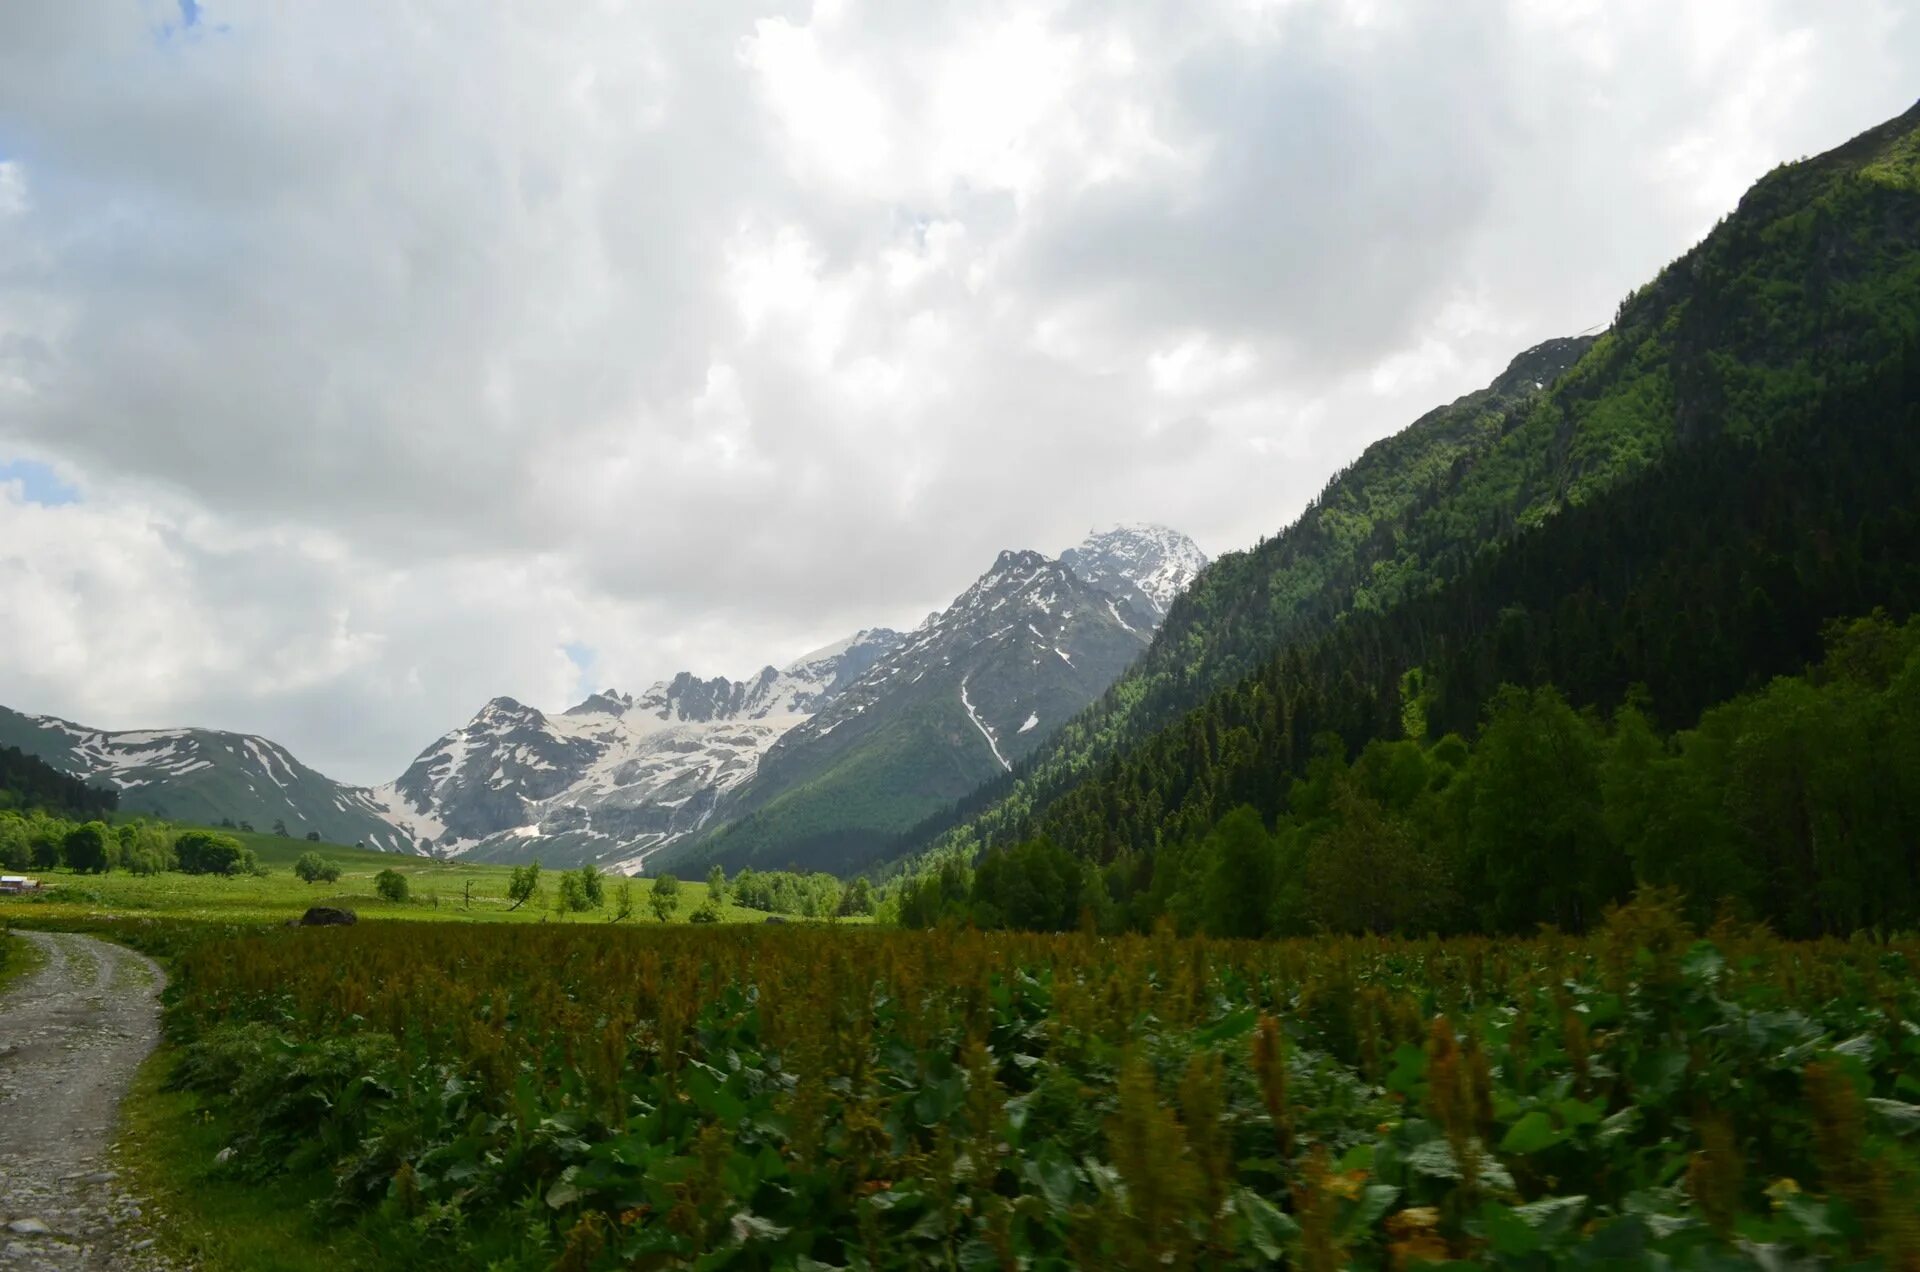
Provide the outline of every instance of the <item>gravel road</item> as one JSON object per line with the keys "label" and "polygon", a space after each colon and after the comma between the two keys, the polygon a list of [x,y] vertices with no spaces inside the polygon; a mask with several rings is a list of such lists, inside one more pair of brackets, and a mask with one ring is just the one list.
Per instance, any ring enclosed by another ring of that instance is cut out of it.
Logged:
{"label": "gravel road", "polygon": [[109,1269],[118,1272],[148,1272],[173,1266],[156,1254],[145,1203],[123,1189],[110,1162],[110,1144],[120,1105],[140,1064],[159,1041],[158,995],[165,978],[153,961],[124,947],[77,934],[22,933],[45,951],[47,963],[0,998],[0,1269]]}

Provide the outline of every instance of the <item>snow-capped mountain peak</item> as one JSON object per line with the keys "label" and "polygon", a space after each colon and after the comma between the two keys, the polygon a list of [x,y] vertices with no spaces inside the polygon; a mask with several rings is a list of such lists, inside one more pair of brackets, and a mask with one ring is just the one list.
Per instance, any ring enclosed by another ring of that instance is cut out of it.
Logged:
{"label": "snow-capped mountain peak", "polygon": [[1187,535],[1160,525],[1137,523],[1090,531],[1083,543],[1062,553],[1061,560],[1079,576],[1094,587],[1134,601],[1152,610],[1156,624],[1209,561],[1206,556]]}
{"label": "snow-capped mountain peak", "polygon": [[536,839],[546,852],[584,858],[609,857],[634,865],[654,848],[702,826],[720,797],[753,774],[761,754],[785,732],[818,710],[902,640],[890,630],[868,628],[780,669],[769,665],[743,681],[681,673],[635,696],[609,688],[552,717],[509,697],[490,700],[470,721],[427,747],[399,779],[374,793],[391,819],[438,852],[517,858]]}

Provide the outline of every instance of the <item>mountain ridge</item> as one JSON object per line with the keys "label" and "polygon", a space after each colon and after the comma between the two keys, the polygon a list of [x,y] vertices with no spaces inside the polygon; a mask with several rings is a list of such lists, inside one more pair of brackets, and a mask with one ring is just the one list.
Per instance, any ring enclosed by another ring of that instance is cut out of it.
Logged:
{"label": "mountain ridge", "polygon": [[79,779],[118,791],[122,811],[150,814],[184,822],[211,824],[224,819],[249,822],[264,830],[280,820],[296,838],[312,830],[330,842],[359,843],[393,853],[414,851],[413,840],[379,814],[370,790],[338,783],[307,767],[281,745],[257,735],[198,728],[107,730],[92,728],[50,715],[32,715],[0,706],[0,745],[12,745]]}

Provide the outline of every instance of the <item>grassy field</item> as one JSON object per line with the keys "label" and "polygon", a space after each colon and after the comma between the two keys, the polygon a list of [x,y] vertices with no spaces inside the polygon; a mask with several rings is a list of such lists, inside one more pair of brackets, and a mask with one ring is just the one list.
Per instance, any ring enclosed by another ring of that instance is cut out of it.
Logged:
{"label": "grassy field", "polygon": [[[619,878],[609,877],[605,909],[570,914],[554,910],[558,871],[544,875],[542,896],[515,910],[506,893],[512,867],[410,857],[264,834],[226,831],[254,851],[265,875],[231,877],[166,873],[143,876],[120,871],[80,875],[64,869],[30,872],[49,887],[38,897],[0,897],[0,922],[30,924],[145,916],[232,923],[274,923],[298,916],[312,905],[350,908],[362,919],[453,922],[606,923],[612,914]],[[295,859],[312,849],[342,867],[340,879],[330,883],[307,884],[291,872]],[[386,901],[375,891],[374,876],[389,868],[409,878],[410,899],[400,903]],[[643,878],[632,881],[635,910],[628,924],[657,924],[647,903],[653,881]],[[675,921],[684,921],[707,897],[703,882],[682,885]],[[730,904],[721,909],[723,923],[761,923],[768,917],[763,912]]]}

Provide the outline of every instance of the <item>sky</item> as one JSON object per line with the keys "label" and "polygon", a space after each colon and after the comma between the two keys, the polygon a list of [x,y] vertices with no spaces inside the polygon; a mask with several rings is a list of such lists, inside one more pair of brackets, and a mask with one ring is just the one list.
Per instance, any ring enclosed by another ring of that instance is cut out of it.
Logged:
{"label": "sky", "polygon": [[263,733],[340,780],[380,783],[495,694],[562,709],[594,686],[636,690],[681,670],[740,677],[868,625],[909,626],[952,599],[1005,548],[1060,550],[1112,522],[1164,522],[1219,555],[1276,532],[1369,443],[1490,379],[1522,348],[1606,324],[1620,299],[1693,243],[1772,165],[1826,149],[1908,107],[1920,87],[1920,11],[1897,0],[1590,0],[1432,4],[1298,0],[669,2],[510,6],[415,0],[288,5],[220,0],[0,4],[0,704],[110,728],[193,725]]}

